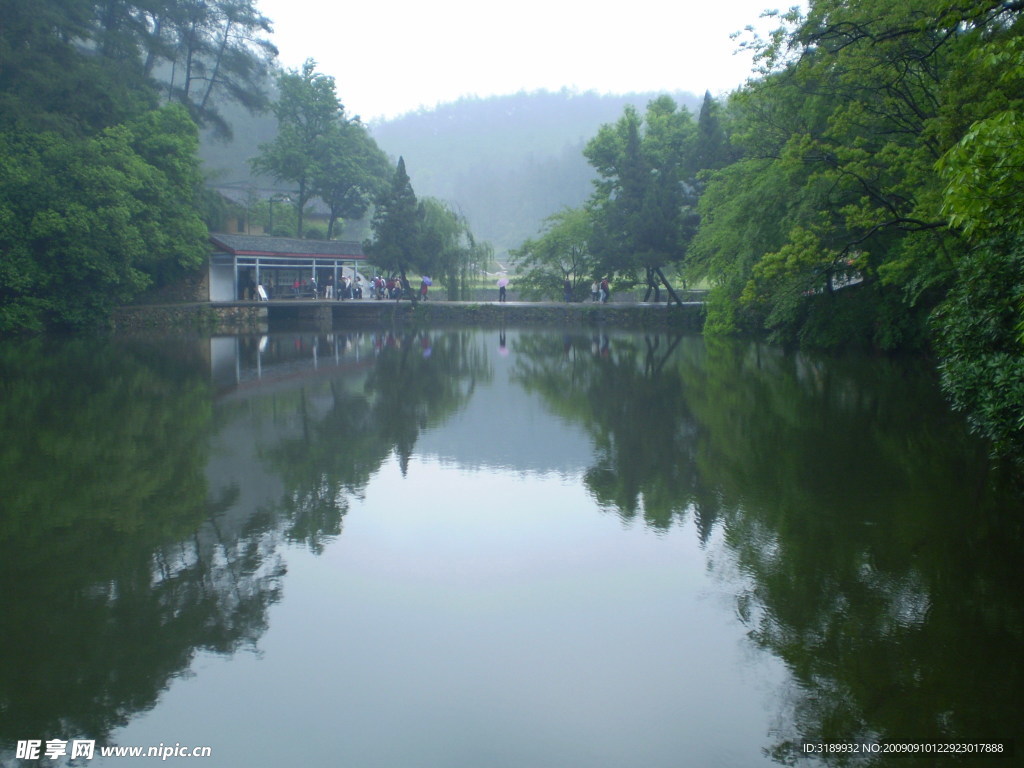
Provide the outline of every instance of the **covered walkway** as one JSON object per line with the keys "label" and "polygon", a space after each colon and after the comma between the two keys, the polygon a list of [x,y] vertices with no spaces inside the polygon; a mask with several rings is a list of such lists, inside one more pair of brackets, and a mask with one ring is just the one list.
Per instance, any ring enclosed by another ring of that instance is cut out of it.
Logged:
{"label": "covered walkway", "polygon": [[209,299],[215,302],[246,300],[311,298],[314,277],[322,295],[325,285],[340,286],[342,276],[353,280],[367,260],[358,242],[311,240],[244,235],[214,234],[210,238],[214,247],[209,270]]}

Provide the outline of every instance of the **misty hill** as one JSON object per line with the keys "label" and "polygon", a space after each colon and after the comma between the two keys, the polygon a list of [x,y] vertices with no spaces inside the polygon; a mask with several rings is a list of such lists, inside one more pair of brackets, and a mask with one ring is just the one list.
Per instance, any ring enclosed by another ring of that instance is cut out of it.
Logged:
{"label": "misty hill", "polygon": [[[369,126],[378,144],[388,155],[403,156],[416,193],[449,201],[466,216],[476,237],[491,242],[499,254],[537,234],[543,219],[563,208],[579,206],[592,192],[593,171],[581,154],[584,147],[602,124],[616,121],[629,103],[641,111],[659,93],[602,95],[564,90],[557,92],[542,91],[484,98],[467,98]],[[690,93],[670,94],[696,115],[703,99]]]}
{"label": "misty hill", "polygon": [[[396,161],[403,155],[416,195],[435,197],[450,203],[465,215],[477,239],[490,241],[499,255],[537,233],[544,218],[567,206],[578,206],[591,194],[593,173],[581,152],[602,124],[615,122],[629,103],[642,112],[657,93],[610,95],[543,91],[485,98],[471,97],[368,126],[379,146]],[[265,188],[288,186],[252,176],[247,160],[257,153],[259,144],[273,140],[277,122],[271,114],[253,116],[240,110],[229,115],[235,138],[227,144],[204,133],[200,154],[212,184],[250,184]],[[686,93],[669,94],[696,115],[703,99]]]}
{"label": "misty hill", "polygon": [[277,131],[277,119],[270,113],[252,115],[234,104],[229,104],[221,108],[231,126],[233,137],[229,142],[216,138],[210,130],[203,130],[200,134],[200,149],[199,153],[208,182],[215,185],[226,184],[248,184],[259,187],[289,186],[287,183],[279,183],[270,178],[254,176],[248,161],[257,154],[259,145],[272,141]]}

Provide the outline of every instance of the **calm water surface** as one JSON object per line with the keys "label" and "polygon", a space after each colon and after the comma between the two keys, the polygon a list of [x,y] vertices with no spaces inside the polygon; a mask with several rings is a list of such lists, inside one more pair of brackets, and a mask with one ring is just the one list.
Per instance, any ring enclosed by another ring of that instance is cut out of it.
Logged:
{"label": "calm water surface", "polygon": [[100,746],[209,745],[208,767],[336,764],[348,768],[547,768],[804,765],[963,765],[973,761],[807,758],[799,746],[805,740],[1020,741],[1023,635],[1021,496],[1010,493],[960,419],[947,411],[926,364],[881,358],[796,355],[750,343],[711,344],[698,337],[455,330],[7,343],[0,357],[0,765],[68,765],[69,759],[18,760],[19,740],[96,740],[96,756],[75,765],[153,764],[153,758],[102,758]]}

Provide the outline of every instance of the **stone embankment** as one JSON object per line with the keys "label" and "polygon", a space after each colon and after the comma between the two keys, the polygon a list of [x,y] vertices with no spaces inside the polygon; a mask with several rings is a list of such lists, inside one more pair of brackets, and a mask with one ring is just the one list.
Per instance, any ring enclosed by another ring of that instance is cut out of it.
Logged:
{"label": "stone embankment", "polygon": [[239,302],[226,305],[207,302],[189,302],[173,304],[135,305],[121,307],[115,311],[110,322],[116,331],[165,330],[195,330],[213,333],[235,333],[264,332],[268,330],[269,313],[265,304],[261,306],[250,302]]}
{"label": "stone embankment", "polygon": [[390,326],[395,324],[503,326],[525,325],[568,327],[605,325],[618,328],[644,330],[701,330],[705,308],[702,302],[690,302],[679,305],[634,303],[476,302],[425,301],[419,302],[363,299],[340,301],[306,300],[284,300],[268,302],[196,302],[122,307],[114,314],[113,323],[116,330],[168,329],[193,329],[216,333],[264,332],[280,329],[305,328],[323,330],[353,326]]}

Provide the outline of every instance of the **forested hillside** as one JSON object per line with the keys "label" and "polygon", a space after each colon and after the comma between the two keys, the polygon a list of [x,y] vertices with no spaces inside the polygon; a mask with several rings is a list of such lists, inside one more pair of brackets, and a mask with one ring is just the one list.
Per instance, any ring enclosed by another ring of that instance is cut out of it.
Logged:
{"label": "forested hillside", "polygon": [[[594,172],[583,156],[583,148],[603,124],[616,120],[628,104],[642,110],[657,94],[600,95],[595,93],[537,92],[485,98],[469,98],[368,126],[378,145],[394,159],[403,156],[416,195],[437,197],[464,213],[477,239],[490,241],[499,255],[535,234],[544,218],[567,206],[579,206],[593,191]],[[261,186],[273,186],[273,180],[254,178],[248,164],[260,145],[273,139],[277,124],[271,115],[253,115],[238,109],[229,112],[234,137],[226,142],[209,131],[204,134],[201,154],[208,177],[218,184],[251,181]],[[673,94],[676,101],[696,114],[701,100],[691,94]]]}
{"label": "forested hillside", "polygon": [[[535,234],[544,218],[564,208],[580,205],[593,191],[594,172],[583,156],[583,148],[603,124],[616,120],[627,104],[642,109],[659,94],[602,95],[566,91],[536,92],[486,98],[468,98],[371,126],[372,135],[386,152],[403,155],[416,193],[438,197],[462,209],[477,237],[490,241],[499,255]],[[672,94],[676,101],[695,112],[700,107],[700,98],[691,94]]]}

